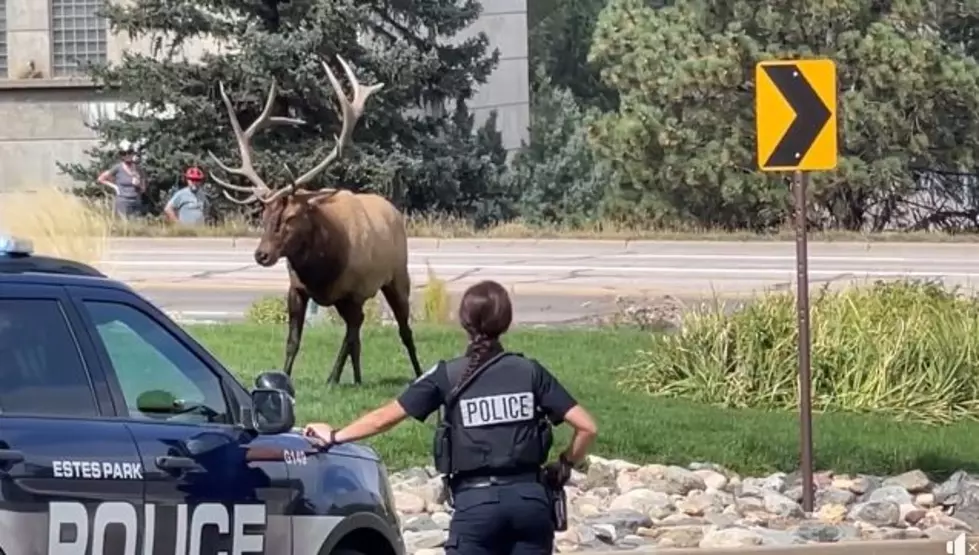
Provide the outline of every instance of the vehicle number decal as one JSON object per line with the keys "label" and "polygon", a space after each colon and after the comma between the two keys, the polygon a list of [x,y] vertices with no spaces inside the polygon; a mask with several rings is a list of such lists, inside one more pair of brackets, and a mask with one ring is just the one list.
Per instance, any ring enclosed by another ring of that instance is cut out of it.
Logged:
{"label": "vehicle number decal", "polygon": [[302,450],[284,450],[284,460],[287,465],[298,465],[302,466],[307,464],[308,461],[306,452]]}

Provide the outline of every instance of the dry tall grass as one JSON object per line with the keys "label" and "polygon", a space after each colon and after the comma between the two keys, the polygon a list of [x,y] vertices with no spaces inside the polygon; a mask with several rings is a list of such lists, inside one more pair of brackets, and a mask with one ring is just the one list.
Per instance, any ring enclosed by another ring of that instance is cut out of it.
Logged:
{"label": "dry tall grass", "polygon": [[[689,241],[791,241],[795,239],[795,230],[791,226],[765,233],[698,228],[693,226],[673,228],[630,226],[615,222],[598,221],[577,227],[529,224],[518,220],[483,229],[475,229],[471,223],[455,218],[423,217],[409,217],[407,224],[409,237],[446,239],[568,239],[629,241],[636,240]],[[168,224],[160,218],[133,219],[115,222],[113,235],[131,237],[257,237],[261,235],[261,228],[239,216],[230,216],[217,225],[197,226],[176,226]],[[832,242],[836,241],[859,242],[914,242],[979,243],[979,233],[947,233],[936,231],[894,231],[867,233],[843,231],[810,231],[810,241]]]}
{"label": "dry tall grass", "polygon": [[31,240],[36,253],[70,259],[98,266],[108,248],[108,242],[112,229],[111,217],[104,211],[89,204],[69,191],[50,186],[36,188],[30,191],[16,191],[0,195],[0,230],[17,237]]}
{"label": "dry tall grass", "polygon": [[421,303],[416,312],[416,320],[428,323],[446,324],[452,320],[452,300],[448,290],[448,285],[446,281],[438,277],[431,265],[427,264],[428,279],[421,293]]}

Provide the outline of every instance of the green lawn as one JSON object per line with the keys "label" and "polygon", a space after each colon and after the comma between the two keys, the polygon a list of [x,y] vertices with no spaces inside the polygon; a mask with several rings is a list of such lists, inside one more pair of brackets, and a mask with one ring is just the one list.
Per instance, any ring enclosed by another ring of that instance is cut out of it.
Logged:
{"label": "green lawn", "polygon": [[[637,350],[646,346],[647,334],[626,330],[559,330],[525,329],[510,333],[507,348],[532,355],[546,365],[597,419],[600,431],[594,453],[638,462],[687,463],[694,461],[712,461],[749,474],[778,470],[790,471],[798,466],[798,419],[796,414],[721,409],[684,402],[653,399],[640,394],[625,393],[616,388],[616,368],[632,360]],[[814,430],[817,467],[843,472],[894,473],[918,467],[938,477],[960,468],[979,470],[979,424],[960,424],[942,428],[894,422],[866,416],[836,414],[815,416]],[[298,417],[301,422],[319,419],[339,426],[396,396],[414,375],[393,328],[365,328],[363,336],[364,386],[353,386],[349,364],[342,378],[344,383],[331,390],[324,385],[339,343],[340,331],[334,327],[308,327],[293,376],[298,393]],[[189,330],[249,386],[258,371],[281,367],[286,326],[227,325],[223,326],[188,326]],[[389,433],[367,441],[380,451],[392,468],[428,464],[432,423],[407,422]],[[427,367],[441,357],[451,357],[464,346],[464,336],[455,329],[418,326],[415,333],[422,364]],[[556,444],[563,447],[568,433],[563,429]]]}

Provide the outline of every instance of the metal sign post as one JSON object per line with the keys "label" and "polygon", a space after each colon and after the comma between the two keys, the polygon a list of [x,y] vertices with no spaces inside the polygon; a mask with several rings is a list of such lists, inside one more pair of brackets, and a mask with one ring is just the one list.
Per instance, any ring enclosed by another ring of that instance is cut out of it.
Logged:
{"label": "metal sign post", "polygon": [[807,193],[809,177],[807,172],[796,171],[793,178],[795,201],[797,286],[798,351],[799,373],[800,429],[803,490],[803,509],[810,513],[813,509],[813,482],[811,374],[810,351],[811,346],[808,265],[807,224]]}
{"label": "metal sign post", "polygon": [[807,229],[807,191],[810,171],[832,170],[837,166],[836,66],[830,59],[813,60],[783,60],[759,62],[755,73],[757,156],[760,170],[768,172],[793,172],[793,188],[795,203],[798,333],[801,469],[803,484],[803,509],[812,513],[814,500],[810,341],[810,322]]}

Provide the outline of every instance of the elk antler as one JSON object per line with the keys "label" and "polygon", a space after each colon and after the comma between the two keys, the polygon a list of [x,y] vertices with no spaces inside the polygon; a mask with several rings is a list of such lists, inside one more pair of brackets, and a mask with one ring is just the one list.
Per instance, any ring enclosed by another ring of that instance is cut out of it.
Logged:
{"label": "elk antler", "polygon": [[[272,125],[282,124],[303,125],[304,121],[292,118],[271,116],[277,91],[277,84],[273,81],[263,110],[258,117],[247,129],[243,131],[235,113],[232,103],[225,90],[224,82],[219,83],[219,91],[228,113],[234,135],[238,144],[241,160],[241,166],[237,168],[228,167],[209,150],[208,155],[219,167],[227,173],[244,177],[252,183],[253,187],[245,187],[234,185],[212,174],[212,178],[221,186],[226,189],[223,193],[226,198],[239,204],[249,204],[257,200],[263,200],[271,191],[255,170],[251,158],[251,141],[256,133]],[[243,200],[239,200],[232,197],[226,190],[251,193],[251,196]]]}
{"label": "elk antler", "polygon": [[276,192],[268,198],[267,202],[293,191],[309,183],[330,165],[338,159],[344,148],[351,139],[354,128],[359,118],[363,115],[365,104],[368,98],[383,87],[385,83],[380,83],[368,86],[361,85],[354,72],[347,61],[338,54],[337,58],[344,70],[353,90],[353,100],[347,98],[340,83],[326,62],[322,62],[332,87],[337,95],[341,110],[342,118],[342,127],[340,135],[335,137],[336,142],[330,153],[317,165],[294,181],[294,184]]}

